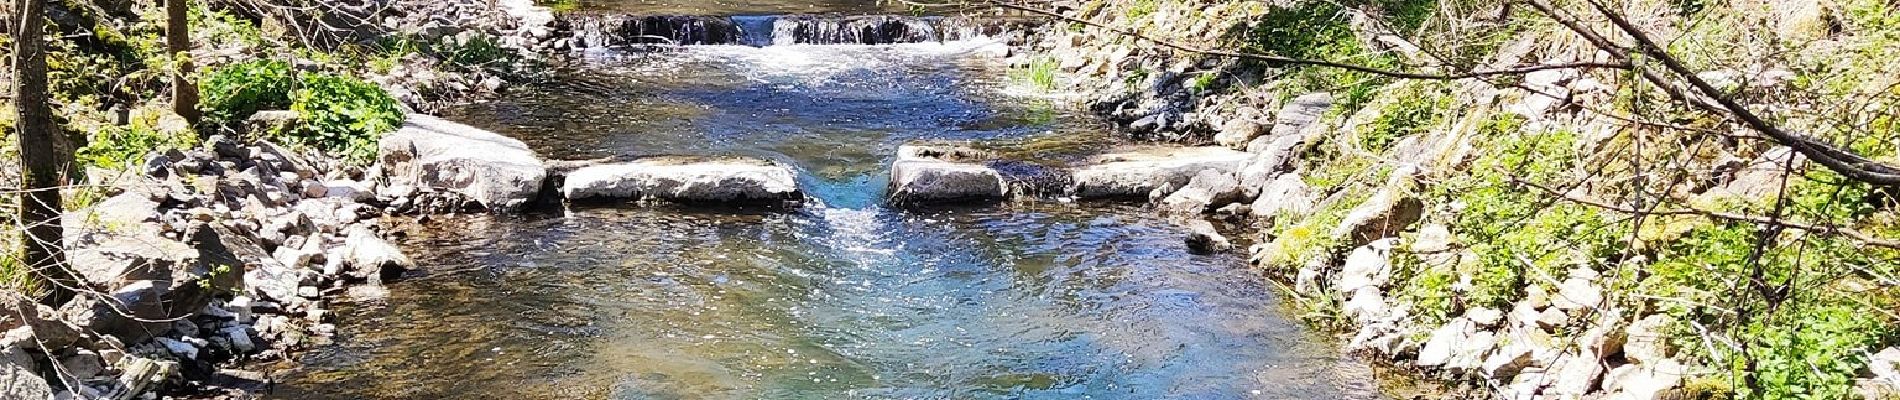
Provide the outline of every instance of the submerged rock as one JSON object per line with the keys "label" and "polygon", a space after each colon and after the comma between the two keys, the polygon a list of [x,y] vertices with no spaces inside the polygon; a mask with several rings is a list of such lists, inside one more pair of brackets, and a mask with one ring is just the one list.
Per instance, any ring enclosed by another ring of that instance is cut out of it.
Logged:
{"label": "submerged rock", "polygon": [[563,195],[570,200],[599,199],[648,199],[681,202],[708,202],[723,203],[797,200],[802,194],[796,182],[796,175],[791,168],[766,160],[748,158],[654,157],[623,164],[601,165],[581,168],[568,174],[562,189]]}
{"label": "submerged rock", "polygon": [[1190,231],[1186,242],[1190,251],[1197,254],[1211,254],[1232,251],[1235,247],[1231,241],[1219,232],[1211,222],[1199,219],[1195,219],[1187,222],[1185,226]]}
{"label": "submerged rock", "polygon": [[547,173],[545,163],[522,142],[502,135],[427,115],[411,114],[401,129],[381,138],[379,159],[390,184],[440,190],[459,194],[490,209],[507,211],[519,209],[537,198]]}
{"label": "submerged rock", "polygon": [[1146,197],[1158,188],[1169,187],[1185,187],[1203,170],[1236,171],[1252,156],[1247,153],[1221,147],[1147,147],[1098,156],[1092,159],[1089,165],[1075,169],[1072,174],[1071,193],[1080,198]]}

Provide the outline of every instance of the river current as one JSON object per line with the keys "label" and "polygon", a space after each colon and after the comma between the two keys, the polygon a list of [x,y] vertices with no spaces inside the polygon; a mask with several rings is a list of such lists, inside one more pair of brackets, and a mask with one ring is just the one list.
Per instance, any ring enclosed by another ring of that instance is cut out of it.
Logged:
{"label": "river current", "polygon": [[[1000,44],[972,41],[888,45],[688,46],[649,52],[597,51],[562,80],[516,90],[503,99],[457,107],[443,116],[523,139],[550,160],[680,154],[743,154],[794,164],[811,199],[795,209],[660,206],[551,209],[519,216],[448,216],[410,230],[401,245],[424,266],[390,285],[387,298],[336,303],[336,344],[311,350],[268,399],[1299,399],[1379,398],[1369,368],[1338,353],[1336,344],[1292,319],[1277,290],[1238,255],[1193,255],[1181,242],[1186,232],[1143,206],[1044,201],[977,207],[897,210],[882,203],[896,145],[921,141],[979,142],[1018,149],[1048,160],[1070,159],[1118,140],[1090,118],[1053,107],[1002,68]],[[761,5],[719,3],[691,10],[693,2],[616,4],[609,9],[719,14],[879,11],[879,6],[847,1]]]}

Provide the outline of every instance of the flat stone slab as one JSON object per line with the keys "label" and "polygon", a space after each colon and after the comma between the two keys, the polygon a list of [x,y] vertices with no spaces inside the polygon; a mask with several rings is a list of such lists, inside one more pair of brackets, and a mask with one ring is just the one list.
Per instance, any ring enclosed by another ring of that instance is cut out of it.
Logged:
{"label": "flat stone slab", "polygon": [[767,160],[739,157],[708,157],[667,156],[640,159],[631,162],[581,167],[567,174],[561,192],[569,201],[591,199],[660,200],[684,203],[724,203],[796,200],[803,195],[797,185],[797,175],[793,169]]}
{"label": "flat stone slab", "polygon": [[1142,146],[1124,148],[1114,152],[1093,157],[1086,164],[1071,171],[1072,181],[1069,192],[1079,198],[1143,197],[1162,187],[1182,188],[1202,171],[1210,169],[1229,172],[1238,171],[1253,156],[1245,152],[1217,146],[1197,147]]}
{"label": "flat stone slab", "polygon": [[988,157],[979,151],[949,146],[927,146],[907,145],[899,147],[898,158],[892,165],[890,200],[897,204],[917,204],[1002,199],[1008,194],[1008,186],[1000,172],[982,163]]}
{"label": "flat stone slab", "polygon": [[379,159],[390,184],[444,190],[460,194],[493,210],[517,210],[539,197],[547,171],[545,163],[523,142],[492,132],[427,115],[410,114],[401,129],[382,138],[379,147]]}

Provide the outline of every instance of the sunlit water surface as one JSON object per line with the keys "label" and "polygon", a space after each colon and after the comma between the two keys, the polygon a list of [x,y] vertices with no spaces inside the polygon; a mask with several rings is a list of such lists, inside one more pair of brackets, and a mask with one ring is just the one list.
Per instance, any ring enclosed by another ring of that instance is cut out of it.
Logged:
{"label": "sunlit water surface", "polygon": [[1334,345],[1288,318],[1270,285],[1235,255],[1199,256],[1185,252],[1182,230],[1144,208],[1050,203],[904,212],[879,205],[895,145],[920,140],[986,141],[1032,150],[1051,162],[1072,158],[1112,142],[1100,127],[1016,92],[995,62],[993,44],[954,43],[890,46],[699,47],[634,56],[601,54],[570,79],[450,111],[455,119],[522,138],[547,157],[563,159],[670,154],[748,154],[795,164],[813,201],[795,210],[644,208],[593,208],[515,216],[449,217],[415,229],[402,245],[426,266],[392,285],[387,300],[337,304],[338,344],[313,350],[270,397],[291,399],[426,398],[562,399],[1318,399],[1378,397],[1367,368],[1339,356]]}

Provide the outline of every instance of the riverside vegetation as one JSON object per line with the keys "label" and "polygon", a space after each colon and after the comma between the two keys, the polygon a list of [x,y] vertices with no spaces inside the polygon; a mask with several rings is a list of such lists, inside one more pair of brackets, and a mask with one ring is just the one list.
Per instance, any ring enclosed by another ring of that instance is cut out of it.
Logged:
{"label": "riverside vegetation", "polygon": [[1130,2],[1072,1],[1028,7],[1064,18],[1070,29],[1046,31],[1018,64],[1039,75],[1045,60],[1060,60],[1060,90],[1078,92],[1082,103],[1153,139],[1279,150],[1251,204],[1209,208],[1252,210],[1239,224],[1259,230],[1252,260],[1262,270],[1285,280],[1314,323],[1342,331],[1352,349],[1461,383],[1473,396],[1515,398],[1891,398],[1896,392],[1896,274],[1900,274],[1895,187],[1846,177],[1747,127],[1731,114],[1704,107],[1709,94],[1681,94],[1687,78],[1650,79],[1665,63],[1644,53],[1630,67],[1552,69],[1454,79],[1406,76],[1223,54],[1227,51],[1432,75],[1625,58],[1584,33],[1618,46],[1638,46],[1609,16],[1626,19],[1715,90],[1777,123],[1875,160],[1896,161],[1894,72],[1899,10],[1887,1],[1453,1],[1393,0],[1276,2],[1147,0]]}

